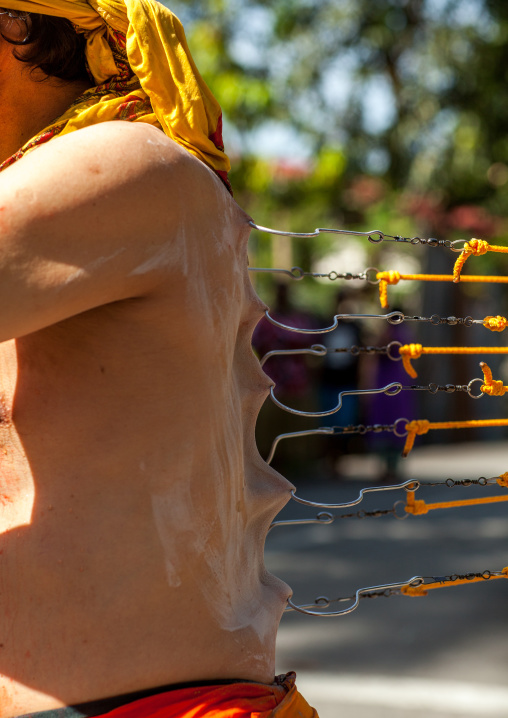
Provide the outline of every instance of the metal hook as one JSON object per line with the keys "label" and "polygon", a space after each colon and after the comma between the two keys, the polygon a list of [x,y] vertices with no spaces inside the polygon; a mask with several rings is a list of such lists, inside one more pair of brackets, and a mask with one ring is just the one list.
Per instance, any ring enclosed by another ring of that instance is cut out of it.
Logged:
{"label": "metal hook", "polygon": [[287,349],[273,350],[266,353],[259,362],[262,367],[268,359],[274,356],[299,355],[306,354],[316,356],[325,356],[329,350],[324,345],[316,344],[309,348],[293,349]]}
{"label": "metal hook", "polygon": [[407,319],[402,312],[398,311],[391,312],[385,315],[369,314],[339,314],[334,316],[334,323],[328,327],[317,329],[303,329],[286,325],[276,320],[270,316],[269,309],[264,312],[267,320],[275,326],[288,331],[305,334],[321,334],[330,332],[337,328],[340,319],[368,319],[373,318],[386,320],[392,324],[400,324]]}
{"label": "metal hook", "polygon": [[307,354],[321,357],[329,354],[338,353],[350,353],[352,356],[357,357],[362,354],[380,354],[385,355],[393,361],[401,361],[402,357],[399,352],[396,356],[391,355],[392,350],[402,346],[401,342],[395,341],[391,341],[388,345],[379,347],[373,346],[360,346],[354,345],[347,347],[326,347],[321,344],[313,344],[310,348],[290,349],[279,349],[270,351],[265,354],[260,361],[261,367],[270,358],[276,356]]}
{"label": "metal hook", "polygon": [[368,425],[359,425],[324,427],[302,431],[284,433],[277,436],[276,435],[265,463],[270,464],[273,459],[276,449],[280,441],[284,439],[313,435],[330,435],[357,434],[364,435],[369,432],[378,433],[385,431],[390,432],[399,438],[403,438],[407,436],[408,432],[404,427],[401,432],[398,425],[401,424],[405,427],[409,421],[407,418],[399,418],[393,424],[387,425],[380,424]]}
{"label": "metal hook", "polygon": [[408,480],[403,483],[396,485],[369,487],[361,489],[357,499],[352,501],[338,504],[327,504],[319,502],[315,502],[300,498],[295,494],[295,490],[291,490],[291,495],[294,500],[303,505],[315,508],[330,509],[340,509],[355,506],[362,502],[365,494],[370,493],[382,492],[396,490],[405,489],[413,492],[418,490],[421,486],[420,482],[413,480]]}
{"label": "metal hook", "polygon": [[283,404],[275,397],[273,385],[270,388],[270,396],[274,403],[280,408],[294,415],[309,417],[322,417],[331,415],[338,412],[342,406],[342,396],[386,394],[388,396],[396,396],[403,388],[402,384],[397,382],[393,382],[380,389],[348,390],[343,391],[338,394],[338,402],[335,408],[328,411],[316,412],[307,412],[294,409]]}
{"label": "metal hook", "polygon": [[333,427],[324,427],[322,428],[292,432],[278,435],[273,442],[268,456],[265,463],[270,464],[273,459],[276,449],[280,441],[283,439],[289,438],[323,434],[324,435],[332,435],[335,433]]}
{"label": "metal hook", "polygon": [[[383,593],[389,591],[400,589],[406,586],[416,587],[421,585],[424,581],[424,577],[416,576],[408,581],[361,588],[356,591],[353,604],[347,608],[337,611],[315,611],[307,610],[311,607],[317,607],[321,605],[325,608],[329,606],[332,600],[324,596],[317,598],[313,604],[296,605],[291,599],[288,599],[288,610],[293,610],[308,615],[326,617],[339,616],[349,614],[357,608],[360,600],[366,594],[377,592]],[[341,601],[352,600],[352,597],[337,599],[336,600]]]}
{"label": "metal hook", "polygon": [[305,233],[299,233],[277,230],[258,225],[251,220],[249,224],[252,228],[262,232],[280,236],[297,237],[312,237],[317,236],[321,233],[328,233],[353,236],[364,236],[370,238],[374,235],[378,235],[377,239],[373,240],[375,243],[383,241],[387,237],[395,238],[390,235],[386,235],[379,230],[373,230],[369,232],[362,232],[329,228],[316,228],[314,231]]}

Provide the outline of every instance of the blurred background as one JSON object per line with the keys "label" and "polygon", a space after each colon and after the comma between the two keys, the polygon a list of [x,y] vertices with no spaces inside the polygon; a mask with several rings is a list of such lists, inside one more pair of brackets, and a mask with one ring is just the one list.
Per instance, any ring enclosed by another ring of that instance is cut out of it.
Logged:
{"label": "blurred background", "polygon": [[[300,233],[328,227],[451,240],[481,238],[492,244],[508,245],[508,4],[502,0],[191,0],[167,3],[185,24],[190,49],[204,78],[223,106],[225,146],[232,160],[231,178],[237,202],[261,225]],[[300,682],[325,717],[508,715],[508,691],[505,687],[507,584],[500,582],[441,591],[424,599],[365,600],[353,616],[326,620],[288,614],[282,621],[279,648],[279,670],[299,669]],[[319,594],[346,595],[357,587],[427,575],[496,570],[508,564],[506,511],[501,506],[455,509],[399,522],[391,516],[319,526],[273,528],[267,543],[267,564],[295,588],[295,601],[310,601]],[[411,458],[401,461],[402,440],[389,435],[321,436],[280,442],[273,464],[308,498],[339,502],[354,499],[363,485],[383,486],[409,477],[421,480],[470,479],[508,471],[507,428],[433,432],[418,438]],[[419,379],[411,380],[400,365],[382,356],[329,355],[325,358],[306,356],[269,358],[264,369],[276,380],[279,399],[292,407],[315,412],[334,406],[340,389],[381,387],[391,381],[462,384],[482,375],[477,362],[486,358],[496,377],[508,384],[508,362],[501,356],[426,356],[414,362]],[[297,240],[253,231],[249,247],[250,266],[359,273],[369,267],[406,273],[450,273],[457,255],[446,248],[387,243],[372,244],[365,238],[325,236]],[[508,417],[507,398],[472,400],[468,396],[403,392],[397,397],[345,398],[343,410],[329,420],[293,417],[267,401],[258,420],[257,439],[262,456],[267,456],[276,434],[338,424],[389,423],[400,417],[435,421]],[[382,313],[376,288],[361,280],[291,279],[283,274],[251,274],[257,291],[277,315],[295,326],[326,327],[336,312]],[[336,333],[308,338],[259,324],[252,342],[260,357],[271,349],[298,348],[326,342],[330,346],[420,342],[425,346],[507,346],[506,335],[477,327],[415,325],[393,327],[382,321],[343,321]],[[390,307],[411,314],[482,318],[508,312],[506,285],[403,282],[388,288]],[[507,275],[508,255],[491,253],[469,259],[463,274]],[[467,490],[437,487],[421,499],[440,501],[482,495]],[[389,508],[404,492],[376,494],[367,507]],[[291,502],[285,516],[311,515]]]}

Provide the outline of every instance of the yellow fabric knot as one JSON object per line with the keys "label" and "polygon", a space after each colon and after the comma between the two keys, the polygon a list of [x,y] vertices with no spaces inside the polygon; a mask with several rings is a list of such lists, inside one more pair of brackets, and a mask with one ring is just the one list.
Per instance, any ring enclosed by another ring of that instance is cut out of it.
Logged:
{"label": "yellow fabric knot", "polygon": [[411,363],[411,360],[420,358],[423,350],[423,345],[419,344],[412,343],[408,345],[404,345],[399,348],[399,353],[402,358],[403,367],[411,378],[417,378],[417,373]]}
{"label": "yellow fabric knot", "polygon": [[453,271],[453,282],[456,283],[460,281],[460,276],[463,266],[470,255],[480,256],[488,252],[491,246],[485,240],[473,238],[468,242],[466,242],[462,251],[455,263]]}
{"label": "yellow fabric knot", "polygon": [[429,509],[425,501],[423,500],[416,500],[411,503],[408,503],[404,508],[405,512],[415,515],[420,515],[428,513]]}
{"label": "yellow fabric knot", "polygon": [[484,240],[474,238],[467,242],[464,248],[467,252],[476,256],[480,256],[488,252],[490,246],[488,242]]}
{"label": "yellow fabric knot", "polygon": [[502,316],[499,315],[495,316],[488,316],[484,319],[483,326],[491,330],[500,332],[504,330],[508,324],[508,320]]}
{"label": "yellow fabric knot", "polygon": [[479,363],[484,375],[484,383],[481,387],[481,392],[490,396],[503,396],[508,391],[508,387],[505,387],[502,380],[494,380],[492,372],[488,365],[484,361]]}
{"label": "yellow fabric knot", "polygon": [[375,277],[379,280],[379,287],[380,303],[383,308],[387,308],[388,306],[387,286],[396,284],[400,281],[401,277],[400,273],[395,270],[388,270],[390,271],[378,272]]}
{"label": "yellow fabric knot", "polygon": [[507,472],[503,474],[497,479],[497,483],[501,486],[508,488],[508,472]]}
{"label": "yellow fabric knot", "polygon": [[405,428],[408,433],[406,439],[405,445],[402,454],[403,457],[407,457],[413,447],[416,436],[426,434],[430,428],[430,422],[427,420],[416,420],[407,423]]}

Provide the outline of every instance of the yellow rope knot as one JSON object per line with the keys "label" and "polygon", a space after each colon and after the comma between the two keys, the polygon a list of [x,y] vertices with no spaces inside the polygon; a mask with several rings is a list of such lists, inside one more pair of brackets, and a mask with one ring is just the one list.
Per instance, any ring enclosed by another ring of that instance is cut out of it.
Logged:
{"label": "yellow rope knot", "polygon": [[411,344],[401,346],[399,349],[399,354],[401,355],[402,359],[403,366],[407,373],[413,378],[417,378],[417,373],[411,364],[411,360],[420,358],[422,354],[423,350],[423,346],[420,344],[411,343]]}
{"label": "yellow rope knot", "polygon": [[501,332],[505,329],[508,324],[508,320],[502,316],[499,315],[495,316],[488,316],[484,319],[483,326],[493,331]]}
{"label": "yellow rope knot", "polygon": [[390,271],[378,272],[375,277],[379,280],[379,287],[380,303],[383,308],[388,308],[387,285],[393,285],[398,284],[401,278],[401,276],[399,272],[395,270],[388,270]]}
{"label": "yellow rope knot", "polygon": [[497,484],[504,487],[508,488],[508,472],[507,472],[503,474],[497,479]]}
{"label": "yellow rope knot", "polygon": [[407,504],[404,508],[406,513],[409,513],[415,515],[422,515],[428,513],[429,509],[428,506],[424,500],[416,500],[407,503]]}
{"label": "yellow rope knot", "polygon": [[480,362],[480,366],[482,369],[484,376],[484,383],[481,387],[481,392],[490,396],[503,396],[508,391],[508,387],[504,386],[503,380],[494,380],[493,375],[491,370],[485,362]]}
{"label": "yellow rope knot", "polygon": [[422,435],[427,433],[430,428],[430,422],[427,420],[414,420],[406,424],[405,428],[408,433],[406,439],[405,445],[402,454],[403,457],[407,457],[414,445],[416,435]]}
{"label": "yellow rope knot", "polygon": [[467,242],[466,242],[462,251],[455,263],[453,271],[453,282],[456,283],[460,281],[460,274],[465,263],[470,255],[480,256],[488,252],[491,246],[485,240],[474,238]]}

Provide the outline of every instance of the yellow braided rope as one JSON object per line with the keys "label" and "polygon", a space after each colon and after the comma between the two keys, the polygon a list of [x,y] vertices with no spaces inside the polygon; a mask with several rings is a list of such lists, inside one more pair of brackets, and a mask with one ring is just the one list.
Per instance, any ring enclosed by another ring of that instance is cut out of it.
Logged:
{"label": "yellow braided rope", "polygon": [[404,458],[408,455],[413,447],[416,436],[425,434],[430,430],[450,429],[471,428],[476,428],[500,426],[508,426],[508,419],[491,419],[487,420],[475,420],[444,422],[430,422],[427,420],[416,420],[406,423],[405,428],[408,433],[402,455]]}
{"label": "yellow braided rope", "polygon": [[[387,289],[388,285],[396,285],[402,280],[428,281],[435,282],[456,282],[455,275],[429,274],[402,274],[395,270],[389,270],[376,273],[376,277],[379,281],[379,292],[381,307],[388,308],[388,302]],[[481,283],[508,283],[508,276],[493,276],[467,275],[460,278],[460,282]]]}
{"label": "yellow braided rope", "polygon": [[486,354],[508,354],[508,347],[424,347],[420,344],[413,343],[399,346],[399,353],[402,358],[402,362],[405,370],[412,378],[416,378],[418,375],[411,363],[412,360],[420,358],[423,355],[441,355],[452,354],[463,355]]}
{"label": "yellow braided rope", "polygon": [[486,497],[475,499],[469,499],[435,503],[431,504],[427,504],[424,500],[417,500],[410,504],[409,501],[405,507],[405,512],[415,515],[420,515],[425,514],[432,510],[452,508],[501,502],[508,501],[508,495],[502,496]]}
{"label": "yellow braided rope", "polygon": [[486,241],[474,238],[467,242],[466,242],[462,251],[455,263],[453,270],[454,283],[465,280],[461,276],[462,269],[466,261],[471,255],[480,256],[490,251],[493,252],[508,253],[508,247],[502,246],[489,245]]}
{"label": "yellow braided rope", "polygon": [[504,567],[501,572],[502,575],[492,575],[487,579],[481,576],[468,578],[458,578],[453,580],[443,581],[438,581],[418,586],[413,586],[409,585],[401,587],[401,592],[403,595],[415,597],[422,596],[426,596],[429,590],[460,585],[476,583],[481,581],[490,580],[501,578],[508,578],[508,567]]}
{"label": "yellow braided rope", "polygon": [[[502,502],[508,500],[508,494],[499,496],[470,499],[458,500],[428,504],[423,500],[415,500],[415,490],[408,490],[407,494],[406,503],[404,509],[406,513],[414,515],[420,515],[425,514],[432,510],[452,508]],[[497,483],[505,488],[508,488],[508,471],[497,478]]]}

